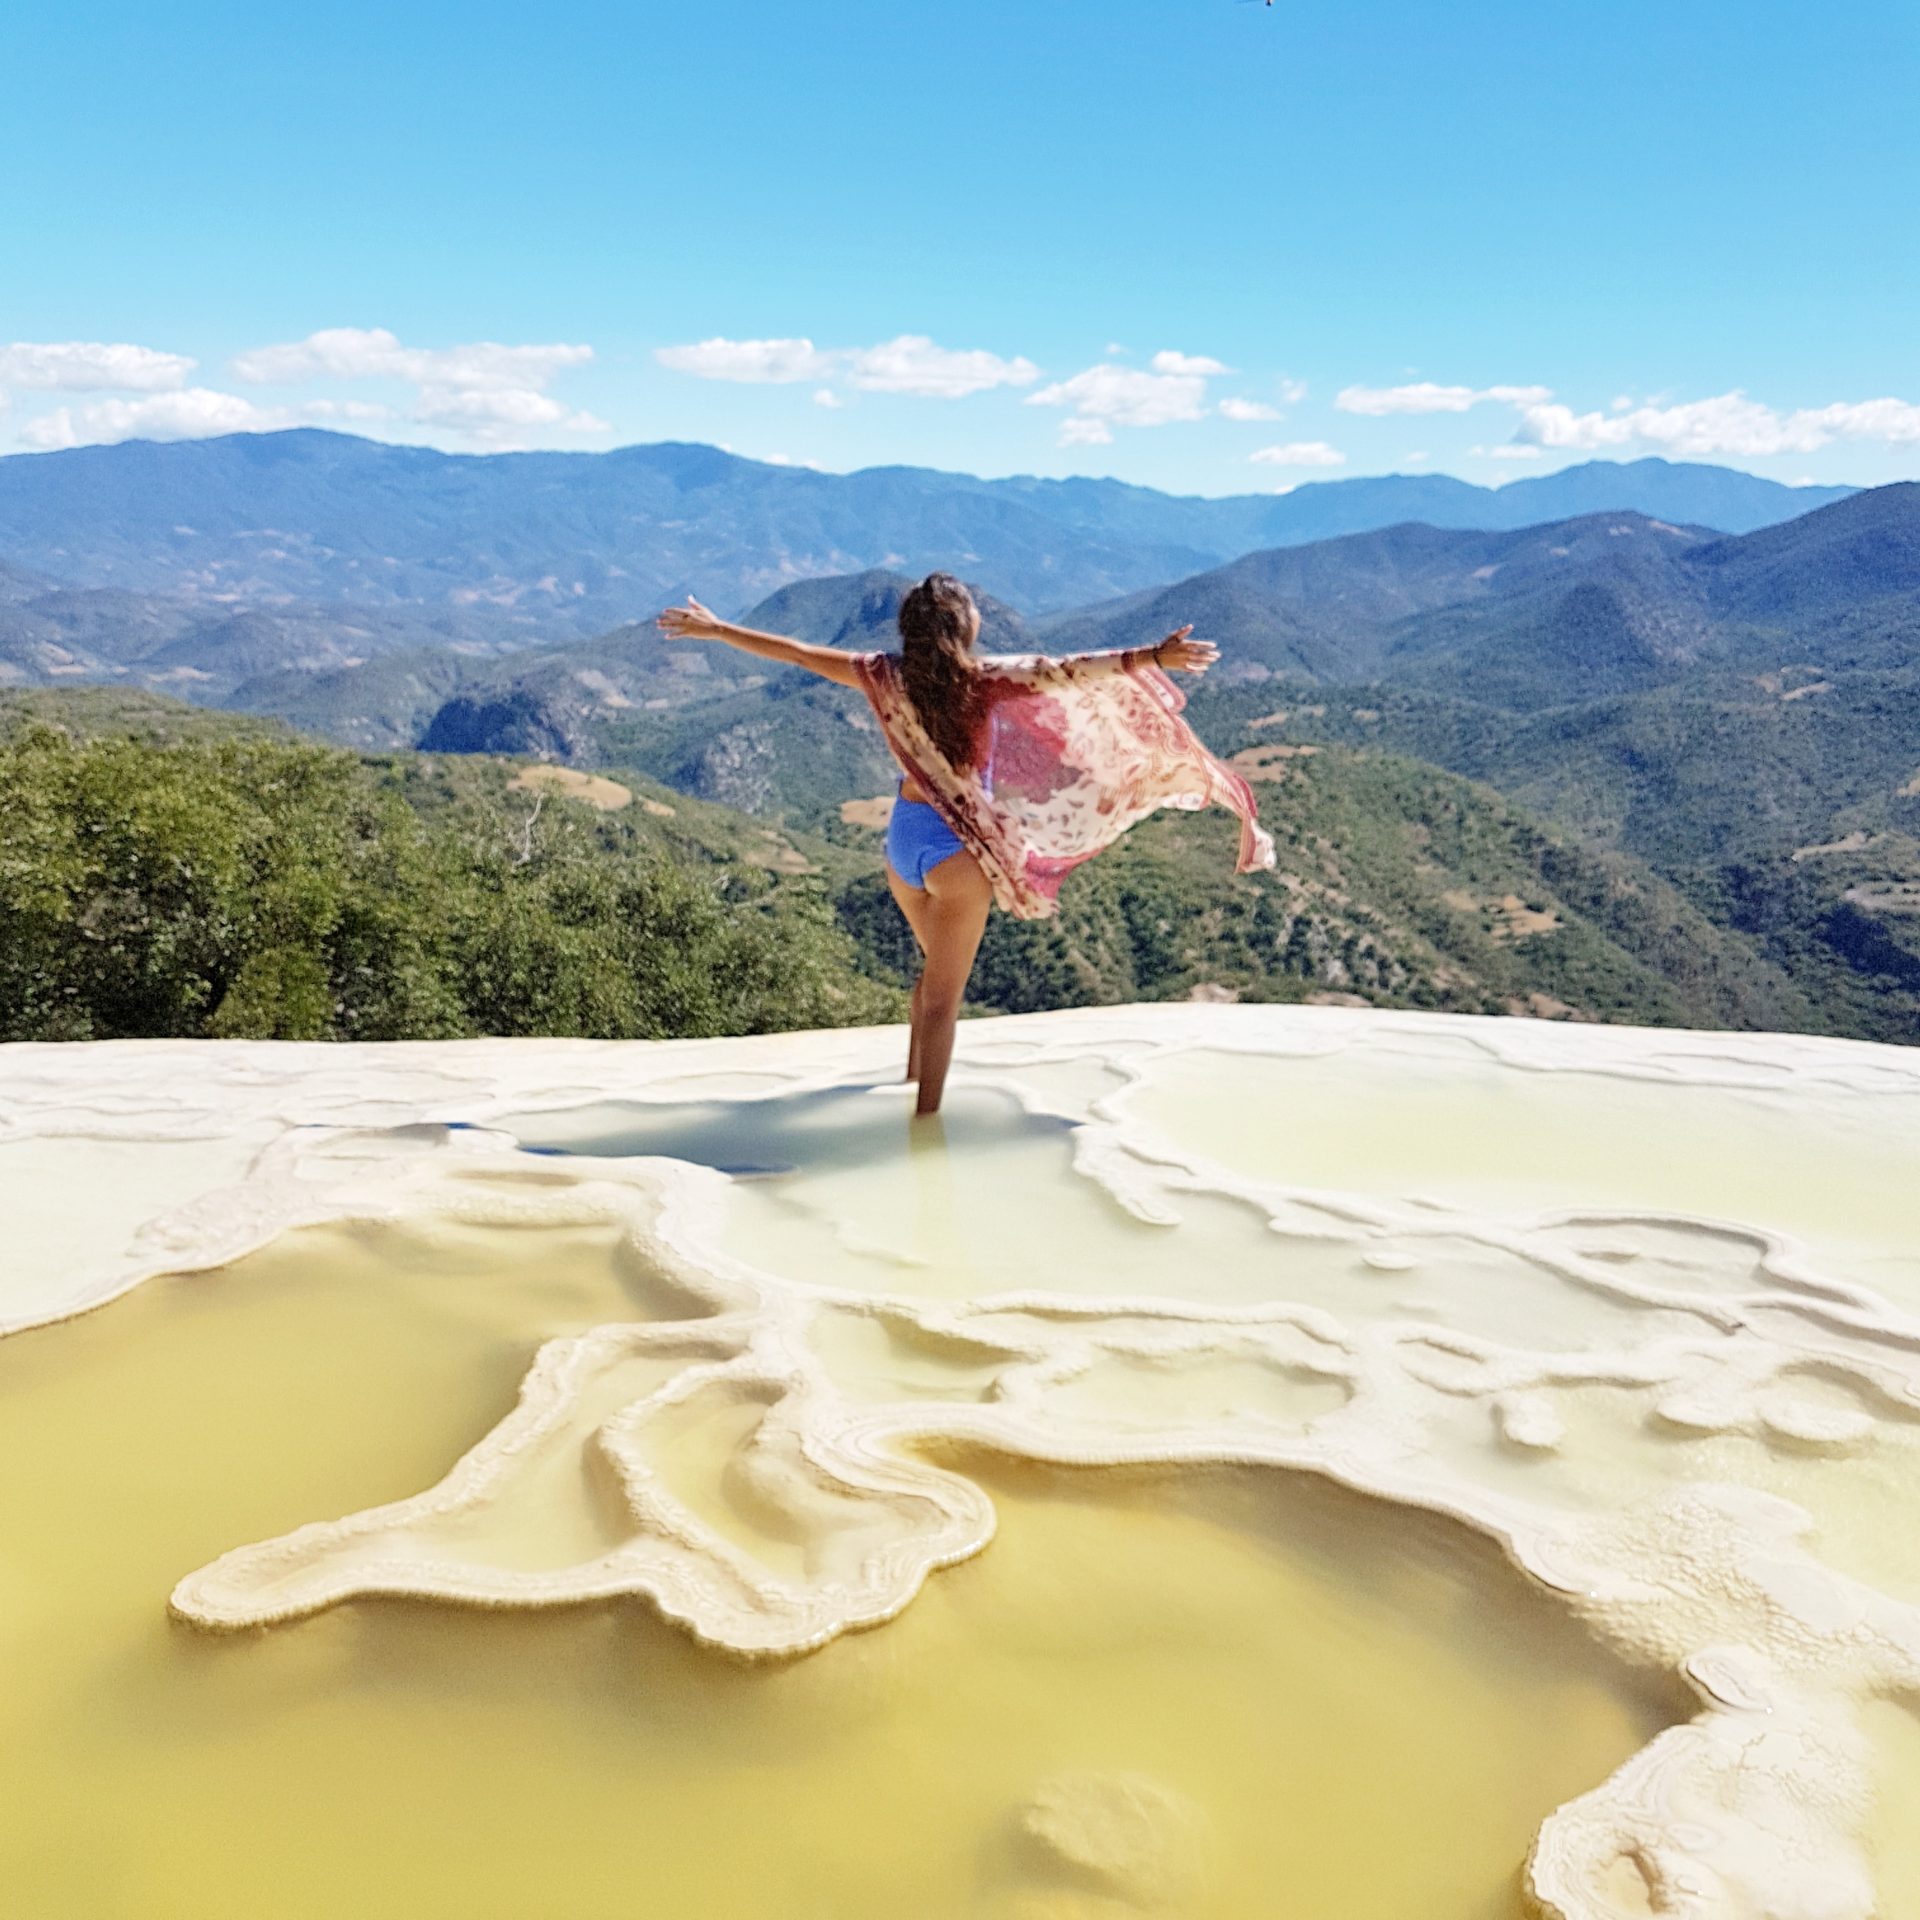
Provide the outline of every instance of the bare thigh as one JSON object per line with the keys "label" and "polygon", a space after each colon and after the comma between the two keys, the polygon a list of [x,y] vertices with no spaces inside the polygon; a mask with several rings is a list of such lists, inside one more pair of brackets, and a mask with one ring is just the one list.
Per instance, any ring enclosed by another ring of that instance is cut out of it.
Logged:
{"label": "bare thigh", "polygon": [[926,891],[910,887],[891,867],[886,866],[886,877],[893,896],[912,932],[923,956],[928,948],[924,924],[930,903],[930,897]]}
{"label": "bare thigh", "polygon": [[928,870],[921,923],[914,928],[926,955],[926,978],[929,990],[940,997],[950,994],[955,1003],[963,994],[992,901],[991,887],[973,854],[962,850]]}

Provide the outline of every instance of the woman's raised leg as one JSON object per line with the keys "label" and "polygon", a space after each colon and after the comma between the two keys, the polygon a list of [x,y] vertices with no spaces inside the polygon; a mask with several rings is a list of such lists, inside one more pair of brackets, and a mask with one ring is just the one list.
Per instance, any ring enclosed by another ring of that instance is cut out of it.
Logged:
{"label": "woman's raised leg", "polygon": [[939,1111],[952,1052],[958,1015],[992,899],[991,886],[970,852],[955,853],[928,871],[920,924],[914,927],[926,957],[917,992],[918,1091],[916,1115],[930,1115]]}

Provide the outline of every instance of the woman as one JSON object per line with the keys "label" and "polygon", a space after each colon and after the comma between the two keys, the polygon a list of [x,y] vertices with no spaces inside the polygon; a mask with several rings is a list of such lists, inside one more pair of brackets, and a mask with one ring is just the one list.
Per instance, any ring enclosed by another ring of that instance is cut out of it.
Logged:
{"label": "woman", "polygon": [[1024,919],[1050,915],[1064,875],[1157,808],[1225,805],[1242,818],[1238,870],[1273,865],[1272,841],[1258,826],[1252,792],[1243,778],[1209,754],[1179,715],[1184,701],[1167,672],[1202,674],[1219,654],[1184,626],[1154,646],[1062,657],[976,655],[980,616],[967,587],[951,575],[936,572],[907,593],[898,612],[901,652],[854,654],[731,625],[694,600],[659,615],[660,630],[676,640],[715,640],[863,691],[901,771],[886,840],[887,878],[924,958],[912,995],[908,1079],[918,1083],[917,1115],[939,1111],[960,1007],[991,902]]}

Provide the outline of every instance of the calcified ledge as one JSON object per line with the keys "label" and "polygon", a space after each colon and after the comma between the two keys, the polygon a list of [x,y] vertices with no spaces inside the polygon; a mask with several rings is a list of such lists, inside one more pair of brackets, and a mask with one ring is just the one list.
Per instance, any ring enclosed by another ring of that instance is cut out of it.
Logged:
{"label": "calcified ledge", "polygon": [[[899,1034],[873,1031],[641,1046],[539,1041],[376,1047],[154,1044],[0,1049],[0,1175],[25,1212],[15,1263],[0,1283],[0,1334],[94,1308],[153,1275],[225,1264],[296,1225],[434,1216],[501,1224],[611,1222],[679,1304],[671,1314],[545,1344],[511,1413],[431,1490],[231,1552],[179,1582],[174,1612],[208,1628],[266,1625],[369,1593],[514,1607],[638,1594],[704,1641],[740,1654],[792,1655],[897,1615],[934,1571],[980,1550],[994,1529],[986,1494],[930,1456],[966,1444],[1069,1465],[1225,1461],[1316,1472],[1377,1497],[1446,1513],[1493,1538],[1620,1655],[1685,1678],[1700,1709],[1544,1825],[1526,1867],[1529,1893],[1545,1912],[1866,1920],[1875,1902],[1859,1839],[1872,1788],[1860,1704],[1920,1690],[1920,1608],[1829,1566],[1807,1549],[1808,1511],[1772,1494],[1714,1480],[1595,1475],[1574,1495],[1509,1471],[1569,1447],[1562,1408],[1588,1390],[1634,1389],[1671,1433],[1747,1435],[1818,1458],[1832,1476],[1877,1451],[1920,1497],[1920,1315],[1773,1226],[1653,1208],[1514,1213],[1405,1193],[1297,1185],[1231,1172],[1149,1118],[1158,1081],[1199,1053],[1250,1076],[1319,1061],[1555,1077],[1766,1102],[1817,1137],[1863,1101],[1909,1129],[1920,1103],[1920,1060],[1898,1050],[1773,1036],[1700,1035],[1308,1009],[1170,1008],[1102,1010],[977,1024],[962,1033],[962,1075],[1072,1124],[1073,1173],[1143,1222],[1171,1225],[1222,1199],[1265,1217],[1276,1277],[1247,1297],[1207,1295],[1172,1258],[1149,1285],[1097,1296],[1024,1273],[1009,1287],[933,1301],[897,1280],[804,1281],[733,1257],[720,1245],[727,1177],[666,1158],[527,1158],[506,1120],[602,1102],[754,1101],[884,1078],[897,1066]],[[850,1394],[822,1342],[829,1324],[909,1344],[936,1387],[912,1394]],[[592,1485],[607,1491],[601,1537],[563,1552],[529,1550],[515,1517]],[[1478,1325],[1455,1309],[1485,1289]]]}

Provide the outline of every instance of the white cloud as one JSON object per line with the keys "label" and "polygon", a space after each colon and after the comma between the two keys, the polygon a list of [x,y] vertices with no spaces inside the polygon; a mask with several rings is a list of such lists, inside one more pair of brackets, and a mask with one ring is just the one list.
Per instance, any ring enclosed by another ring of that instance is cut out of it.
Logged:
{"label": "white cloud", "polygon": [[963,351],[940,348],[927,336],[903,335],[874,347],[853,350],[845,355],[847,382],[862,390],[937,398],[960,398],[996,387],[1029,385],[1039,378],[1039,369],[1022,355],[1007,359],[983,350]]}
{"label": "white cloud", "polygon": [[1716,397],[1673,405],[1642,405],[1623,412],[1577,414],[1564,405],[1532,404],[1524,407],[1515,442],[1543,449],[1600,451],[1644,444],[1682,455],[1752,457],[1816,451],[1837,439],[1878,441],[1892,445],[1920,444],[1920,404],[1889,398],[1781,412],[1735,390]]}
{"label": "white cloud", "polygon": [[239,396],[204,388],[189,388],[134,400],[111,399],[75,408],[63,406],[25,421],[19,432],[24,445],[44,450],[138,438],[173,440],[264,429],[289,423],[283,415],[262,409]]}
{"label": "white cloud", "polygon": [[1152,369],[1160,374],[1208,377],[1228,374],[1233,370],[1217,360],[1206,356],[1187,355],[1173,350],[1163,350],[1154,355],[1151,362]]}
{"label": "white cloud", "polygon": [[1887,397],[1857,403],[1835,403],[1824,407],[1796,412],[1786,418],[1789,431],[1795,438],[1811,433],[1825,434],[1828,438],[1874,440],[1900,445],[1920,443],[1920,404]]}
{"label": "white cloud", "polygon": [[1218,410],[1222,416],[1238,421],[1273,421],[1285,418],[1283,408],[1296,406],[1306,399],[1308,391],[1306,383],[1289,376],[1282,376],[1272,383],[1281,404],[1279,408],[1263,400],[1246,397],[1231,397],[1220,402]]}
{"label": "white cloud", "polygon": [[[389,380],[412,384],[418,391],[406,417],[493,446],[523,443],[527,436],[544,432],[595,433],[610,431],[608,424],[553,397],[547,389],[559,374],[593,361],[593,349],[585,344],[469,342],[442,348],[411,347],[385,328],[322,328],[298,341],[267,345],[236,356],[231,364],[236,377],[253,384],[299,385],[317,381]],[[260,425],[282,425],[305,421],[379,422],[396,417],[394,409],[361,400],[313,400],[291,408],[257,411]]]}
{"label": "white cloud", "polygon": [[701,378],[753,384],[780,384],[820,378],[832,371],[832,357],[819,351],[810,339],[731,340],[717,337],[693,344],[656,349],[654,359],[664,367]]}
{"label": "white cloud", "polygon": [[11,387],[41,390],[154,392],[180,389],[197,363],[192,358],[125,343],[71,342],[49,343],[16,342],[0,346],[0,389]]}
{"label": "white cloud", "polygon": [[383,423],[394,418],[392,408],[376,403],[354,400],[317,399],[303,402],[297,410],[299,417],[307,422],[333,422],[344,421],[359,424]]}
{"label": "white cloud", "polygon": [[[241,395],[200,386],[56,409],[26,420],[18,431],[22,444],[44,450],[131,439],[178,440],[232,433],[273,431],[306,424],[367,426],[388,423],[403,415],[388,405],[357,398],[312,398],[295,404],[265,405]],[[441,363],[449,378],[422,386],[407,419],[446,429],[488,446],[519,444],[535,432],[592,433],[611,431],[606,422],[570,407],[533,385],[497,385],[498,374],[512,361],[491,361],[478,349],[454,349],[447,355],[414,360],[413,365]],[[343,352],[334,353],[337,371],[348,365]],[[523,361],[536,373],[551,361]]]}
{"label": "white cloud", "polygon": [[1440,386],[1430,382],[1384,389],[1353,386],[1343,389],[1335,398],[1335,408],[1344,412],[1376,417],[1400,414],[1423,414],[1441,412],[1464,412],[1474,404],[1474,390],[1461,386]]}
{"label": "white cloud", "polygon": [[267,346],[236,356],[231,365],[236,377],[253,384],[299,384],[318,379],[401,379],[427,387],[484,390],[543,389],[560,371],[592,361],[591,346],[562,343],[517,345],[478,341],[442,349],[409,348],[387,329],[334,328],[317,331],[301,341]]}
{"label": "white cloud", "polygon": [[825,409],[836,410],[843,408],[845,403],[832,389],[823,387],[815,391],[813,398],[815,404]]}
{"label": "white cloud", "polygon": [[1058,437],[1060,445],[1105,445],[1113,443],[1113,434],[1105,421],[1097,418],[1074,416],[1062,422]]}
{"label": "white cloud", "polygon": [[1332,467],[1346,464],[1347,456],[1323,441],[1314,441],[1271,446],[1256,451],[1248,457],[1252,463],[1305,467]]}
{"label": "white cloud", "polygon": [[821,350],[809,339],[730,340],[718,337],[691,345],[657,348],[654,357],[664,367],[703,378],[754,384],[785,384],[838,377],[857,389],[932,398],[961,398],[1002,385],[1027,386],[1039,377],[1039,368],[1023,357],[1004,358],[988,351],[945,349],[924,335],[903,335],[870,347]]}
{"label": "white cloud", "polygon": [[1637,404],[1628,394],[1617,394],[1606,411],[1579,412],[1554,400],[1550,389],[1536,386],[1494,386],[1481,389],[1422,382],[1391,388],[1348,387],[1335,398],[1339,410],[1364,415],[1459,413],[1492,401],[1517,407],[1521,419],[1510,444],[1469,449],[1474,456],[1503,460],[1531,460],[1547,451],[1602,452],[1645,447],[1681,456],[1751,458],[1815,452],[1837,440],[1874,441],[1891,446],[1920,445],[1920,404],[1892,397],[1793,410],[1774,409],[1738,390],[1695,401],[1669,404],[1663,396]]}
{"label": "white cloud", "polygon": [[1201,419],[1206,411],[1208,373],[1196,369],[1222,370],[1219,362],[1169,352],[1156,353],[1153,372],[1103,362],[1028,396],[1027,405],[1068,408],[1075,417],[1062,424],[1060,444],[1103,444],[1112,437],[1110,431],[1096,436],[1088,422],[1110,429],[1115,426],[1148,427]]}
{"label": "white cloud", "polygon": [[482,389],[451,387],[424,387],[411,417],[420,423],[451,428],[477,440],[496,443],[518,440],[530,431],[545,428],[573,432],[596,433],[611,431],[609,423],[583,411],[573,410],[551,396],[529,388]]}
{"label": "white cloud", "polygon": [[1350,386],[1338,393],[1334,404],[1338,410],[1373,417],[1413,414],[1460,413],[1485,402],[1502,402],[1518,405],[1544,403],[1552,398],[1551,389],[1534,386],[1498,385],[1483,389],[1423,382],[1388,388]]}
{"label": "white cloud", "polygon": [[1418,465],[1429,461],[1432,457],[1430,451],[1423,450],[1405,452],[1401,457],[1402,463],[1406,465]]}
{"label": "white cloud", "polygon": [[1104,348],[1105,355],[1109,357],[1125,356],[1129,350],[1123,343],[1110,341]]}

